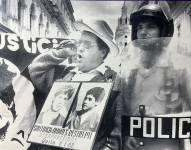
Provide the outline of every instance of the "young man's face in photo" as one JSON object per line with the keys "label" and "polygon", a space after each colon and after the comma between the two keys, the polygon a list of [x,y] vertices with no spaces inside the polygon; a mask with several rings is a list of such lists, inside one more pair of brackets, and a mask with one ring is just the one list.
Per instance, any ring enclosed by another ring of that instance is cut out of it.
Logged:
{"label": "young man's face in photo", "polygon": [[160,29],[159,27],[153,19],[146,19],[146,20],[139,22],[137,26],[137,38],[140,39],[145,39],[156,38],[160,36]]}
{"label": "young man's face in photo", "polygon": [[55,97],[52,103],[52,107],[53,111],[58,111],[64,107],[65,107],[65,103],[67,102],[69,98],[68,99],[68,94],[66,93],[64,94],[60,94]]}
{"label": "young man's face in photo", "polygon": [[91,33],[87,32],[82,32],[82,33],[77,50],[77,65],[80,71],[85,72],[86,72],[90,71],[98,66],[103,60],[103,55],[102,51],[100,51],[98,46],[97,43],[97,37]]}
{"label": "young man's face in photo", "polygon": [[87,96],[85,97],[83,102],[82,105],[82,110],[89,110],[95,107],[96,105],[97,107],[97,103],[94,96],[90,94],[89,95],[85,95]]}

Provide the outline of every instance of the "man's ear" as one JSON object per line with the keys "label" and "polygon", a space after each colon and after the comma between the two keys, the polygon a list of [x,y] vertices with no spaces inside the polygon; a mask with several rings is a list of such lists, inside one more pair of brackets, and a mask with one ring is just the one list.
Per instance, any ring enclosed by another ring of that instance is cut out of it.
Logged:
{"label": "man's ear", "polygon": [[101,57],[104,61],[106,54],[107,56],[107,53],[104,49],[102,50],[101,51]]}
{"label": "man's ear", "polygon": [[100,103],[97,102],[95,102],[95,106],[96,106]]}

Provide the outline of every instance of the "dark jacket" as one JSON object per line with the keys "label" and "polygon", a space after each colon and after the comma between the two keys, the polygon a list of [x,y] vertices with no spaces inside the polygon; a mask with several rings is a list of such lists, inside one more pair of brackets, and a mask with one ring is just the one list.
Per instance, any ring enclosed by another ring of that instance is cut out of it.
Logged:
{"label": "dark jacket", "polygon": [[[35,100],[36,98],[37,113],[39,113],[49,92],[49,91],[53,84],[56,80],[70,81],[73,75],[71,71],[69,70],[73,68],[66,68],[66,66],[63,66],[57,65],[63,61],[63,59],[57,58],[49,51],[49,52],[37,57],[29,67],[29,71],[31,79],[36,89],[34,93]],[[113,132],[112,134],[115,120],[116,105],[115,98],[118,93],[117,91],[111,93],[111,97],[110,97],[104,114],[102,120],[95,142],[93,149],[96,150],[102,149],[104,147],[108,147],[111,149],[119,150],[120,137],[118,137],[120,133],[114,131],[114,135]],[[100,72],[92,72],[96,75],[89,81],[96,82],[105,82],[108,80],[107,79],[106,75],[105,75]],[[45,150],[54,149],[58,149],[53,147],[36,145],[32,145],[30,150],[40,150],[47,149]]]}

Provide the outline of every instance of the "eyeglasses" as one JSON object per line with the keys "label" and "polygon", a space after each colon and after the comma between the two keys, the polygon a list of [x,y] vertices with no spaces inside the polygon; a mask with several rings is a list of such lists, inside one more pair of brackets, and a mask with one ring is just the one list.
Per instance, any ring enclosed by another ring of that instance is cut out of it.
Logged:
{"label": "eyeglasses", "polygon": [[83,46],[83,48],[87,49],[91,49],[90,48],[95,46],[98,45],[94,42],[89,41],[85,40],[81,41],[82,40],[78,41],[76,46],[78,47]]}

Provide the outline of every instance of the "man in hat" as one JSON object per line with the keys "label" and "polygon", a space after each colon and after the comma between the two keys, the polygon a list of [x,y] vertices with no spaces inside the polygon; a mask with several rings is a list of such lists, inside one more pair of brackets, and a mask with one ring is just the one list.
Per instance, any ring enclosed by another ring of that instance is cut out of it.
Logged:
{"label": "man in hat", "polygon": [[[173,19],[171,18],[170,9],[167,3],[165,1],[161,2],[153,3],[148,2],[144,2],[137,11],[131,14],[130,19],[130,23],[132,26],[132,40],[135,47],[139,50],[140,54],[139,58],[135,66],[133,66],[128,77],[124,79],[122,86],[121,94],[123,107],[122,114],[126,115],[139,116],[137,115],[155,116],[163,114],[179,113],[183,111],[190,111],[191,107],[191,96],[189,91],[191,90],[190,83],[191,80],[189,80],[185,69],[175,69],[175,68],[169,58],[167,51],[167,47],[173,35],[174,28]],[[145,149],[150,150],[150,149],[161,150],[167,149],[172,150],[177,150],[184,149],[180,146],[181,140],[157,139],[146,139],[130,137],[125,137],[123,145],[124,149],[131,150]]]}
{"label": "man in hat", "polygon": [[[105,60],[109,53],[114,54],[118,54],[118,49],[113,41],[113,33],[111,29],[107,23],[102,20],[92,22],[89,26],[82,22],[76,22],[75,25],[76,29],[81,31],[81,36],[79,41],[77,42],[74,40],[64,40],[60,44],[60,46],[56,49],[51,50],[38,56],[38,57],[34,59],[32,63],[29,67],[29,71],[31,79],[36,87],[42,92],[45,93],[49,91],[52,85],[55,80],[72,81],[106,81],[104,74],[106,69],[104,64],[104,60]],[[61,65],[65,60],[73,56],[77,56],[76,68],[68,67]],[[77,49],[77,53],[72,49]]]}
{"label": "man in hat", "polygon": [[[110,27],[105,21],[101,20],[92,21],[89,25],[82,22],[76,22],[75,26],[77,30],[81,31],[81,36],[79,41],[76,45],[76,41],[72,40],[64,40],[57,49],[53,49],[36,57],[32,63],[29,67],[29,71],[31,79],[33,83],[37,90],[34,94],[36,98],[37,111],[40,110],[44,100],[53,84],[55,80],[70,81],[90,81],[94,82],[101,81],[107,81],[108,78],[113,79],[113,73],[107,71],[105,66],[104,61],[109,55],[116,55],[118,52],[118,48],[113,41],[113,33]],[[99,129],[95,143],[93,149],[97,150],[102,148],[108,140],[107,136],[111,130],[110,127],[112,128],[112,116],[115,105],[113,101],[114,100],[110,100],[107,107]],[[65,60],[73,56],[77,56],[77,60],[76,67],[68,67],[62,64]],[[109,147],[113,147],[110,145],[115,145],[109,139]],[[77,49],[77,54],[75,53],[73,49]],[[105,74],[105,70],[107,73],[109,74]]]}
{"label": "man in hat", "polygon": [[97,107],[103,99],[105,95],[105,91],[104,88],[100,87],[95,87],[88,90],[82,103],[82,109],[79,111],[75,111],[72,116],[71,120],[69,122],[69,128],[74,129],[84,130],[89,131],[95,132],[97,128],[100,118],[101,117],[98,111],[99,110],[96,110]]}
{"label": "man in hat", "polygon": [[53,97],[52,103],[49,109],[45,112],[41,112],[38,118],[37,123],[40,123],[46,125],[51,125],[62,126],[67,116],[69,108],[70,108],[70,104],[71,104],[70,100],[73,94],[74,90],[72,86],[65,86],[65,87],[59,90],[54,94],[54,99]]}

